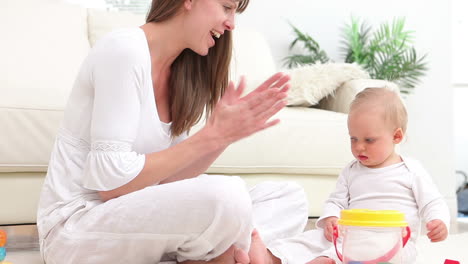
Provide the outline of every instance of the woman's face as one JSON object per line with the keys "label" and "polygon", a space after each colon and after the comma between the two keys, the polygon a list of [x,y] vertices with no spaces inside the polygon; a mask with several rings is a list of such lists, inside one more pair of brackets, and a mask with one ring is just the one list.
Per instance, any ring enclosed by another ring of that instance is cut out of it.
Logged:
{"label": "woman's face", "polygon": [[238,2],[234,0],[186,0],[184,4],[187,11],[187,16],[184,23],[187,44],[190,49],[203,56],[208,54],[208,50],[216,44],[215,39],[222,37],[222,36],[226,30],[230,31],[234,29],[234,20],[238,4]]}

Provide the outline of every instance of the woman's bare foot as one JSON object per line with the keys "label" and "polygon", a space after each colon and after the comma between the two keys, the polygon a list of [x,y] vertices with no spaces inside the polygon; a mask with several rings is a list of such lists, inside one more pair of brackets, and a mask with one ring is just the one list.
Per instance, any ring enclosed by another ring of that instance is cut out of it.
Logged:
{"label": "woman's bare foot", "polygon": [[336,262],[334,260],[327,257],[321,256],[322,257],[318,257],[309,262],[305,263],[308,264],[335,264]]}
{"label": "woman's bare foot", "polygon": [[251,244],[249,252],[250,264],[281,264],[281,260],[276,257],[267,249],[260,236],[257,230],[253,230],[251,240]]}
{"label": "woman's bare foot", "polygon": [[236,264],[248,264],[250,263],[250,259],[248,254],[243,250],[239,248],[237,248],[234,253],[234,258],[236,262]]}
{"label": "woman's bare foot", "polygon": [[247,253],[241,249],[238,248],[233,245],[229,249],[219,256],[209,261],[193,260],[191,260],[180,262],[180,264],[249,264],[249,259]]}

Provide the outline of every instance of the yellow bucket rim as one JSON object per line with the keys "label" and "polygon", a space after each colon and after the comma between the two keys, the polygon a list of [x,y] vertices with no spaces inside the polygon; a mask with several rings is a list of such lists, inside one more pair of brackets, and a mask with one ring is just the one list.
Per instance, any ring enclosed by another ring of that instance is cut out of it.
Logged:
{"label": "yellow bucket rim", "polygon": [[408,224],[403,213],[399,211],[395,210],[379,210],[357,209],[348,209],[346,210],[342,210],[340,214],[341,216],[338,222],[339,225],[348,226],[359,226],[382,227],[404,227],[408,226]]}

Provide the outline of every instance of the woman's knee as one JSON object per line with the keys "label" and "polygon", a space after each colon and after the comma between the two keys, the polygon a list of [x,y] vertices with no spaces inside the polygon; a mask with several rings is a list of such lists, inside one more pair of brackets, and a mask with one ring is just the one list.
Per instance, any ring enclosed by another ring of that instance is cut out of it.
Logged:
{"label": "woman's knee", "polygon": [[226,215],[226,217],[233,218],[243,217],[250,218],[252,209],[252,203],[244,181],[238,177],[222,176],[210,176],[215,177],[205,190],[204,194],[207,201],[206,202],[212,205],[213,208],[222,208],[222,210]]}
{"label": "woman's knee", "polygon": [[[235,244],[246,251],[250,242],[250,234],[252,230],[252,203],[244,182],[236,177],[214,176],[208,176],[212,178],[203,178],[205,188],[200,192],[200,197],[209,210],[206,215],[207,225],[196,239],[184,244],[184,248],[191,252],[199,252],[201,259],[209,259],[219,255],[232,245]],[[180,253],[182,259],[190,259],[184,254]],[[207,250],[210,252],[206,255]]]}

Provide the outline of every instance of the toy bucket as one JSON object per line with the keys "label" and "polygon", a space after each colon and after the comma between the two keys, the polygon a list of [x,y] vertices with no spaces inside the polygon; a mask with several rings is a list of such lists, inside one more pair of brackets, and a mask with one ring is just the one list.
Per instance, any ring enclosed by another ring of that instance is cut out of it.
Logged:
{"label": "toy bucket", "polygon": [[[338,228],[334,227],[333,240],[338,258],[345,264],[382,264],[386,263],[397,264],[402,264],[402,249],[410,238],[411,232],[405,219],[404,214],[398,211],[390,210],[380,210],[380,211],[360,209],[352,209],[350,210],[342,210],[340,219],[338,221]],[[342,239],[342,255],[337,247],[337,240],[340,235]]]}

